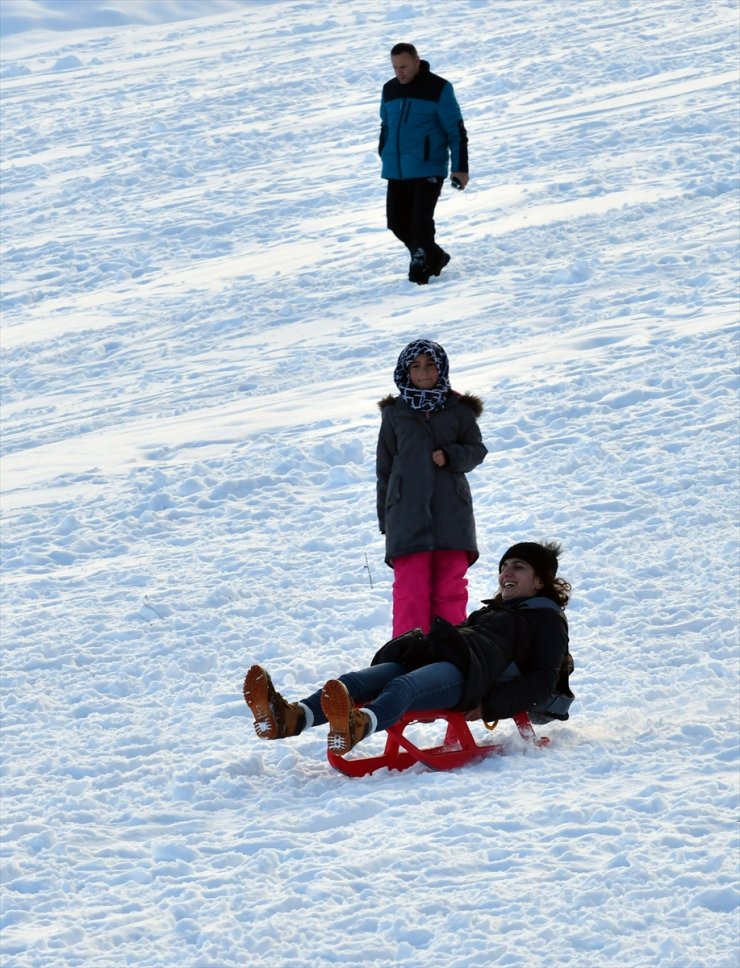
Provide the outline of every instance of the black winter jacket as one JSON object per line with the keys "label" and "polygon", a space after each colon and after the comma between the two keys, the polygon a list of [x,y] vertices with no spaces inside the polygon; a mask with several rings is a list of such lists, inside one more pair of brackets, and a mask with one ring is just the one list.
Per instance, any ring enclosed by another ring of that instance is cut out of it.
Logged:
{"label": "black winter jacket", "polygon": [[428,636],[416,630],[385,643],[371,663],[398,662],[410,671],[434,662],[447,661],[457,666],[465,674],[465,692],[457,708],[466,712],[481,706],[483,720],[507,719],[523,710],[534,712],[546,706],[556,686],[561,666],[568,651],[568,627],[564,612],[552,600],[539,596],[502,604],[484,603],[485,607],[469,615],[465,622],[455,627],[438,618]]}
{"label": "black winter jacket", "polygon": [[[465,474],[483,461],[487,453],[476,419],[483,410],[482,400],[473,395],[461,395],[451,390],[442,409],[429,412],[414,410],[400,397],[390,396],[379,402],[382,415],[376,458],[377,486],[377,509],[380,531],[386,535],[386,561],[390,566],[394,557],[424,551],[447,550],[467,550],[471,564],[479,557],[470,487]],[[432,460],[432,451],[443,449],[447,458],[447,465],[440,469]]]}

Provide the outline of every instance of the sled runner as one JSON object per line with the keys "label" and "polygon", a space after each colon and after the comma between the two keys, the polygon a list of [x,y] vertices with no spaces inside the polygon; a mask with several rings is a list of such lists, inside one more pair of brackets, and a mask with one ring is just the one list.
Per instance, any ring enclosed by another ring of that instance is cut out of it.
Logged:
{"label": "sled runner", "polygon": [[[365,776],[383,767],[401,771],[417,763],[421,763],[434,770],[454,769],[471,761],[492,754],[503,754],[508,750],[501,744],[478,744],[472,734],[463,713],[451,710],[431,710],[423,712],[413,711],[407,713],[395,724],[387,730],[386,744],[383,753],[352,758],[327,751],[328,762],[337,770],[349,776]],[[442,745],[423,748],[418,746],[403,734],[409,723],[429,723],[442,718],[448,724]],[[550,743],[549,738],[536,736],[528,714],[524,711],[512,717],[521,737],[533,746],[542,747]]]}

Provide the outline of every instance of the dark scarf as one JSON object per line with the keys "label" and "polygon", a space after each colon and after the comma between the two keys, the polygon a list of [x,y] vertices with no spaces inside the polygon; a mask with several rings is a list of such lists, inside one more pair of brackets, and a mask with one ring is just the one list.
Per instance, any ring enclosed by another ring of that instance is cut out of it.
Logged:
{"label": "dark scarf", "polygon": [[[394,373],[394,381],[399,390],[401,398],[414,410],[431,411],[443,408],[450,388],[449,373],[449,363],[446,352],[439,344],[430,340],[418,339],[407,345],[400,355]],[[439,372],[439,377],[436,386],[430,389],[419,389],[410,382],[409,369],[411,363],[421,354],[428,354],[432,359]]]}

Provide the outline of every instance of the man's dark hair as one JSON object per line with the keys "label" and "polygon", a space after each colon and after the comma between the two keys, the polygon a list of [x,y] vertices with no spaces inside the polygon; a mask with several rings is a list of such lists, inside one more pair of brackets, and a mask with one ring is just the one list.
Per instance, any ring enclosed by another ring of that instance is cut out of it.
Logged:
{"label": "man's dark hair", "polygon": [[390,56],[395,56],[403,54],[410,54],[413,58],[418,59],[419,55],[414,45],[409,43],[398,43],[391,49]]}

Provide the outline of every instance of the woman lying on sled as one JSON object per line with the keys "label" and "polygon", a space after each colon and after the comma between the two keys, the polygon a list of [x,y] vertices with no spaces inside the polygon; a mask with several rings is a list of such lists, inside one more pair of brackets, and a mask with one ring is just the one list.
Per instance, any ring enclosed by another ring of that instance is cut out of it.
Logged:
{"label": "woman lying on sled", "polygon": [[[264,667],[253,665],[244,679],[243,696],[253,715],[256,735],[261,739],[274,740],[294,736],[311,727],[329,723],[328,750],[342,756],[372,733],[392,726],[408,710],[454,709],[466,712],[468,719],[494,720],[508,718],[524,710],[534,715],[550,708],[561,671],[568,656],[568,626],[563,610],[569,600],[571,585],[557,576],[559,544],[526,542],[512,545],[500,559],[497,595],[456,627],[438,618],[426,636],[416,629],[386,643],[375,656],[370,667],[329,680],[322,688],[300,702],[288,702],[277,691]],[[564,710],[552,718],[567,719],[567,698]]]}

